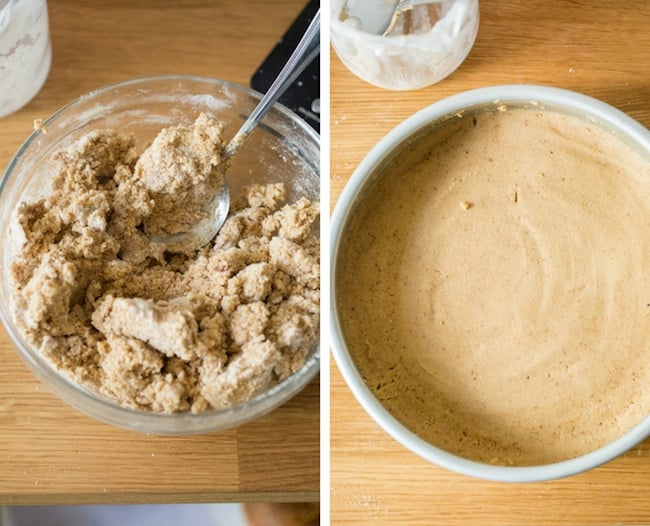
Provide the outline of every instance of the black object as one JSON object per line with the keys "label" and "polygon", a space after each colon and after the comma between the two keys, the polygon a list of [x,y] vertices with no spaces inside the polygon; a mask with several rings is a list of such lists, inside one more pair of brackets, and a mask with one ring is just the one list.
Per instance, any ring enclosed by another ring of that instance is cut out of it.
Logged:
{"label": "black object", "polygon": [[[260,93],[265,93],[278,75],[297,45],[319,7],[319,0],[311,0],[305,7],[251,78],[251,87]],[[279,102],[289,108],[301,117],[318,132],[320,131],[320,55],[313,60],[290,86],[280,98]]]}

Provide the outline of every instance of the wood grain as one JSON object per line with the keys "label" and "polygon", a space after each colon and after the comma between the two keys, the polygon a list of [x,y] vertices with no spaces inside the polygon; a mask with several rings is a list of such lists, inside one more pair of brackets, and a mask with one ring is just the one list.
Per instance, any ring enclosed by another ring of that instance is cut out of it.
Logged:
{"label": "wood grain", "polygon": [[[619,3],[600,1],[539,1],[494,0],[481,2],[480,32],[470,56],[454,74],[434,86],[415,91],[393,92],[372,87],[352,75],[331,52],[331,201],[332,207],[357,164],[386,133],[417,110],[459,91],[495,84],[530,83],[557,86],[582,92],[614,105],[648,127],[650,122],[650,3],[643,1]],[[607,524],[650,524],[650,499],[646,498],[650,480],[650,440],[604,466],[584,474],[553,482],[526,484],[493,483],[458,475],[432,465],[409,452],[383,432],[356,402],[333,363],[331,369],[331,524],[487,525],[556,524],[602,525]]]}
{"label": "wood grain", "polygon": [[[70,408],[51,394],[30,374],[2,329],[0,333],[0,504],[131,502],[265,501],[318,501],[319,492],[319,383],[316,379],[295,399],[258,421],[235,430],[194,437],[160,437],[125,431],[95,421]],[[303,0],[246,1],[207,0],[187,2],[140,0],[101,0],[90,2],[74,0],[49,0],[49,10],[53,55],[52,69],[44,88],[27,107],[0,121],[0,170],[4,170],[14,152],[31,131],[34,118],[45,118],[67,102],[88,91],[113,82],[140,76],[168,73],[206,75],[248,85],[250,77],[305,4]]]}

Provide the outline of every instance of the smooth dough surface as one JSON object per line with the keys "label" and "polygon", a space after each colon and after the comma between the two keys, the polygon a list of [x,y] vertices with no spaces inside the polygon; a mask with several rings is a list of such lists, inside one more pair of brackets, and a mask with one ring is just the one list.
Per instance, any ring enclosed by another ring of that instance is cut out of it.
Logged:
{"label": "smooth dough surface", "polygon": [[510,109],[463,116],[416,142],[390,164],[353,214],[338,261],[337,299],[345,340],[367,384],[390,412],[422,438],[446,450],[471,459],[505,465],[529,465],[570,459],[605,445],[641,421],[650,411],[650,235],[650,163],[603,129],[568,115],[525,109]]}

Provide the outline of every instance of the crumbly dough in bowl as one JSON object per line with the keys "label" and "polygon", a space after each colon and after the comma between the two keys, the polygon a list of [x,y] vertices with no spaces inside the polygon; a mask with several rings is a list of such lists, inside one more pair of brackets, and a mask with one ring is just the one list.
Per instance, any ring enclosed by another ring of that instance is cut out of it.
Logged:
{"label": "crumbly dough in bowl", "polygon": [[286,204],[284,184],[251,185],[231,204],[231,214],[213,243],[203,248],[185,246],[170,248],[149,238],[145,227],[172,233],[175,224],[190,225],[201,213],[200,195],[217,186],[223,141],[220,124],[202,115],[192,125],[163,130],[149,148],[139,155],[132,136],[110,130],[90,132],[56,155],[57,167],[50,196],[18,206],[17,217],[25,240],[12,268],[14,320],[26,339],[72,380],[97,390],[126,407],[157,412],[197,412],[228,407],[249,400],[296,372],[303,364],[317,336],[319,304],[319,241],[312,228],[319,214],[318,203],[305,198]]}

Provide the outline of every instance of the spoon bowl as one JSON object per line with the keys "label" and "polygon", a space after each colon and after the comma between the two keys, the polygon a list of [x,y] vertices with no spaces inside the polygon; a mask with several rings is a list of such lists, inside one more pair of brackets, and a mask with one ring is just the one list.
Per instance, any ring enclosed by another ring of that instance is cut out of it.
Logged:
{"label": "spoon bowl", "polygon": [[220,230],[228,215],[230,204],[230,195],[225,175],[232,159],[250,135],[281,96],[300,74],[319,54],[320,38],[320,10],[318,10],[296,48],[279,74],[259,103],[223,150],[224,164],[215,168],[223,172],[222,184],[212,200],[206,205],[207,216],[187,231],[164,236],[152,236],[153,240],[167,245],[171,251],[176,247],[185,247],[189,245],[199,248],[210,242]]}

